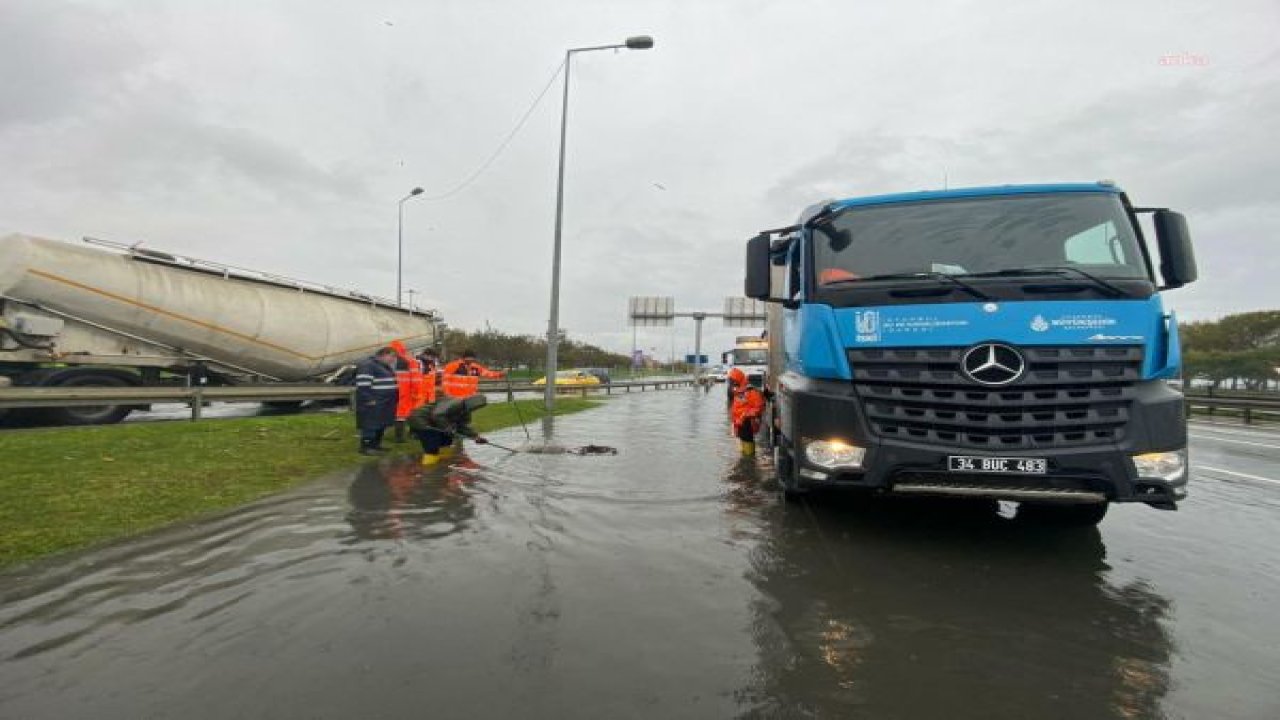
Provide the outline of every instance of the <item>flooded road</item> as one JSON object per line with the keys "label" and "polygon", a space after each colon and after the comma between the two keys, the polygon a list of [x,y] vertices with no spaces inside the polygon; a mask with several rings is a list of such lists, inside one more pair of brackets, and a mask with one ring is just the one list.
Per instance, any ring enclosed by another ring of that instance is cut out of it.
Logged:
{"label": "flooded road", "polygon": [[[768,462],[739,459],[727,430],[722,394],[682,390],[617,396],[600,409],[558,420],[560,443],[616,445],[618,456],[512,455],[481,446],[449,468],[423,471],[407,461],[371,464],[219,518],[0,578],[0,718],[731,718],[1280,718],[1280,471],[1280,436],[1252,430],[1199,426],[1192,432],[1197,472],[1190,500],[1176,514],[1129,506],[1114,509],[1099,530],[1046,533],[995,517],[959,518],[932,504],[866,504],[840,495],[783,505],[768,480]],[[519,428],[492,436],[505,445],[524,441]]]}

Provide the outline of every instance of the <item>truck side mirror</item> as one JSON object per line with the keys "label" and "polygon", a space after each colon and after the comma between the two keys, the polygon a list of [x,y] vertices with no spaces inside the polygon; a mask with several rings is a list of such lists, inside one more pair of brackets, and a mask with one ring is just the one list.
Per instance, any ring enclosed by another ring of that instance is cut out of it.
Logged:
{"label": "truck side mirror", "polygon": [[771,244],[770,237],[766,234],[760,234],[750,239],[747,244],[746,253],[746,268],[743,294],[747,297],[768,302],[772,299],[771,286]]}
{"label": "truck side mirror", "polygon": [[1160,258],[1160,271],[1166,288],[1178,288],[1197,280],[1198,273],[1190,236],[1185,217],[1181,214],[1173,211],[1161,209],[1156,211],[1153,216]]}

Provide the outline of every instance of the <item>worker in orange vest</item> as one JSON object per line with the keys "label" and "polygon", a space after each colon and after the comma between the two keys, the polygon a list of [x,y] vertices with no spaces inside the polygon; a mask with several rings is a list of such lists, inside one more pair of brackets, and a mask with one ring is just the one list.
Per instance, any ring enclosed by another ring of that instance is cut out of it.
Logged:
{"label": "worker in orange vest", "polygon": [[434,383],[428,385],[422,370],[422,363],[409,352],[403,342],[396,340],[389,345],[396,353],[395,373],[398,396],[394,428],[394,442],[399,443],[407,442],[406,421],[412,411],[429,401],[434,395]]}
{"label": "worker in orange vest", "polygon": [[500,379],[506,375],[501,372],[492,370],[477,362],[475,353],[471,350],[464,350],[459,358],[445,365],[442,374],[442,388],[445,395],[456,398],[466,398],[477,394],[480,379]]}
{"label": "worker in orange vest", "polygon": [[759,431],[765,408],[765,399],[762,391],[748,383],[746,376],[740,368],[734,368],[729,371],[728,378],[732,386],[732,401],[730,409],[734,435],[739,439],[742,456],[750,456],[755,454],[755,436]]}

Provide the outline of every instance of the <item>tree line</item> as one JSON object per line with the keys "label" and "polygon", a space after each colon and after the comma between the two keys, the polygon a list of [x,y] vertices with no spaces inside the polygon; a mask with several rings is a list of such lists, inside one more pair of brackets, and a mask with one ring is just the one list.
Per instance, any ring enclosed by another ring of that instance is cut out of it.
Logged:
{"label": "tree line", "polygon": [[[529,335],[510,334],[491,329],[473,332],[450,328],[445,333],[444,342],[445,350],[450,358],[465,350],[473,350],[484,364],[496,367],[513,368],[525,367],[542,370],[546,363],[547,342],[545,338]],[[572,368],[617,368],[629,366],[630,360],[626,355],[612,352],[590,344],[563,337],[558,344],[558,363],[561,369]]]}
{"label": "tree line", "polygon": [[1180,325],[1180,335],[1184,351],[1184,379],[1206,381],[1214,388],[1225,385],[1233,389],[1265,390],[1280,384],[1280,376],[1276,373],[1280,365],[1280,309],[1242,313],[1226,316],[1218,320],[1193,322]]}

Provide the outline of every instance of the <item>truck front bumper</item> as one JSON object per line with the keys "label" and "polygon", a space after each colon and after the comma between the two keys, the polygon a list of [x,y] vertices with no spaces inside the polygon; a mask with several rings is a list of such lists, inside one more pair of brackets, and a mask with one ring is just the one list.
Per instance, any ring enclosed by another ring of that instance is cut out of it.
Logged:
{"label": "truck front bumper", "polygon": [[[905,494],[962,495],[1017,500],[1072,502],[1141,502],[1168,509],[1186,496],[1188,471],[1169,477],[1140,477],[1131,458],[1141,453],[1182,450],[1187,446],[1181,395],[1157,382],[1142,388],[1131,409],[1132,427],[1124,442],[1085,446],[1045,447],[994,452],[956,447],[942,447],[896,438],[880,438],[871,433],[858,397],[849,383],[791,377],[782,384],[779,400],[781,447],[792,455],[799,487],[848,486]],[[955,471],[950,468],[951,456],[1045,459],[1045,474],[1014,474]],[[866,449],[859,465],[828,467],[814,462],[805,451],[811,442],[833,440]]]}

